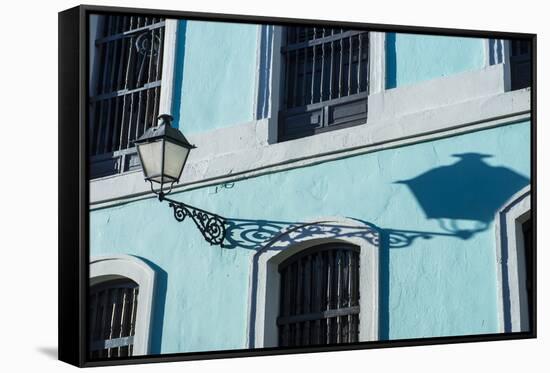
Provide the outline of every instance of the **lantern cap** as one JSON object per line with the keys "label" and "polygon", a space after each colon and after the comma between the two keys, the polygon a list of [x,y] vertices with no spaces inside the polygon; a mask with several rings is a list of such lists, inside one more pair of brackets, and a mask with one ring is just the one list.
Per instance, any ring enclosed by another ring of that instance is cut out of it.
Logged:
{"label": "lantern cap", "polygon": [[146,132],[138,139],[133,142],[136,144],[141,144],[155,141],[162,138],[170,141],[177,144],[190,149],[196,148],[196,146],[192,145],[178,129],[172,127],[171,124],[173,117],[168,114],[163,114],[158,117],[159,123],[156,127],[152,127],[146,130]]}

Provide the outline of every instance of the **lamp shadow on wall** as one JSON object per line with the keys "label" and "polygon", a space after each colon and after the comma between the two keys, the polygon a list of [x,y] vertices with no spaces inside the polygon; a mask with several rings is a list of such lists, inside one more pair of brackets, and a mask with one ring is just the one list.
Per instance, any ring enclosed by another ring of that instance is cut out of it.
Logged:
{"label": "lamp shadow on wall", "polygon": [[[517,192],[530,183],[529,179],[506,167],[491,166],[484,161],[492,155],[476,153],[453,154],[458,160],[452,164],[431,169],[411,179],[394,182],[408,187],[428,220],[435,219],[439,224],[441,231],[406,230],[388,227],[381,227],[360,218],[349,218],[359,222],[356,229],[328,222],[294,222],[267,220],[235,219],[226,219],[227,225],[226,237],[222,247],[229,249],[241,248],[254,250],[251,310],[253,321],[255,317],[257,276],[259,255],[265,252],[282,249],[273,246],[274,242],[284,240],[289,244],[301,242],[307,239],[322,238],[343,239],[353,237],[358,237],[366,240],[379,248],[379,269],[380,273],[379,286],[379,336],[381,340],[388,340],[390,335],[389,309],[390,249],[403,249],[409,247],[418,239],[431,239],[435,237],[452,237],[462,240],[469,240],[475,235],[488,229],[497,211]],[[251,322],[249,340],[254,341],[255,325]]]}
{"label": "lamp shadow on wall", "polygon": [[514,194],[530,183],[529,179],[508,168],[491,166],[484,161],[493,155],[477,153],[463,153],[452,155],[459,159],[453,164],[432,169],[411,179],[395,182],[407,186],[424,212],[426,219],[436,219],[442,230],[467,240],[476,233],[487,229],[495,214]]}
{"label": "lamp shadow on wall", "polygon": [[[529,179],[508,168],[488,165],[483,159],[492,158],[492,155],[477,153],[453,154],[459,160],[452,164],[431,169],[411,179],[395,181],[394,183],[404,185],[409,189],[424,213],[427,220],[436,219],[442,231],[427,231],[377,227],[374,223],[358,218],[351,217],[376,231],[385,232],[388,248],[403,248],[408,246],[417,238],[429,239],[435,236],[449,236],[465,240],[482,231],[487,229],[495,214],[514,194],[530,183]],[[312,222],[297,222],[255,219],[226,218],[226,235],[222,247],[227,249],[244,248],[258,251],[281,232],[302,227],[301,234],[295,238],[299,240],[307,236],[315,238],[316,232],[314,228],[303,229],[304,226],[312,226]],[[334,224],[329,224],[335,239],[343,234],[342,227]],[[365,234],[365,230],[359,230],[353,234],[360,235]],[[345,235],[351,234],[347,230]]]}

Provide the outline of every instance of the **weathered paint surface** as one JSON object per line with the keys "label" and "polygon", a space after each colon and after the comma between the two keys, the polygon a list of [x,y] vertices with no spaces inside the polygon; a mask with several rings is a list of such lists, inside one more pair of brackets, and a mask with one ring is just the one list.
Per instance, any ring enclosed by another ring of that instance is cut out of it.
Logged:
{"label": "weathered paint surface", "polygon": [[[246,122],[253,120],[257,38],[258,26],[232,23],[189,21],[179,21],[178,48],[176,63],[175,91],[177,95],[175,101],[175,111],[176,125],[186,133],[200,132]],[[177,72],[178,68],[182,69],[180,79]]]}
{"label": "weathered paint surface", "polygon": [[465,71],[483,68],[485,61],[485,51],[484,46],[485,40],[480,38],[453,37],[394,33],[386,33],[386,88],[394,88],[436,78],[447,76]]}
{"label": "weathered paint surface", "polygon": [[[431,170],[452,169],[461,160],[453,155],[468,153],[491,155],[474,160],[465,167],[455,167],[461,174],[448,176],[424,185],[426,191],[437,196],[451,188],[457,178],[468,180],[466,197],[483,193],[498,193],[502,184],[498,177],[492,184],[476,186],[485,170],[512,172],[518,177],[518,190],[528,181],[530,169],[529,142],[529,123],[520,123],[449,138],[402,147],[243,180],[232,184],[173,194],[173,198],[233,218],[237,226],[229,232],[232,242],[241,244],[222,249],[206,243],[191,221],[176,222],[167,204],[151,199],[124,204],[91,212],[91,255],[126,253],[144,258],[155,264],[162,275],[155,308],[152,354],[240,348],[247,348],[247,324],[251,261],[261,241],[273,234],[276,227],[326,216],[343,216],[370,222],[387,231],[408,231],[421,233],[432,238],[417,238],[404,247],[381,246],[380,303],[380,337],[390,339],[472,334],[497,332],[497,306],[495,258],[495,237],[493,223],[465,219],[448,222],[428,217],[426,200],[416,197],[402,181],[414,179]],[[487,210],[486,206],[472,206],[465,202],[463,211]],[[463,234],[466,229],[479,229],[471,235]]]}

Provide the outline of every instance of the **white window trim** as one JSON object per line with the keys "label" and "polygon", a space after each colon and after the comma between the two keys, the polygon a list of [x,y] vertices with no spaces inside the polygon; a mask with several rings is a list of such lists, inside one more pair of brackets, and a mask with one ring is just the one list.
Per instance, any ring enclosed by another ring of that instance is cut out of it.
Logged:
{"label": "white window trim", "polygon": [[485,66],[488,67],[488,66],[502,64],[502,79],[504,92],[507,92],[511,90],[511,82],[510,59],[510,41],[505,39],[485,39]]}
{"label": "white window trim", "polygon": [[270,91],[268,87],[271,83],[272,77],[270,73],[272,69],[273,51],[272,45],[274,38],[274,28],[277,26],[269,25],[258,25],[257,37],[256,60],[256,69],[255,86],[253,108],[253,118],[260,119],[269,117],[270,113],[269,111],[270,107],[269,103],[270,99],[268,99]]}
{"label": "white window trim", "polygon": [[174,19],[166,19],[165,22],[163,59],[160,95],[159,102],[159,114],[168,114],[172,115],[174,96],[174,84],[175,72],[177,42],[178,26],[178,20]]}
{"label": "white window trim", "polygon": [[359,341],[371,341],[379,339],[378,323],[379,319],[378,311],[379,297],[379,232],[371,226],[353,219],[337,217],[329,217],[285,229],[259,251],[253,258],[250,283],[249,306],[249,323],[248,344],[250,348],[274,347],[278,346],[278,333],[276,322],[279,311],[280,283],[280,275],[278,271],[278,265],[287,258],[310,247],[328,243],[345,243],[360,247],[360,316]]}
{"label": "white window trim", "polygon": [[529,219],[531,210],[531,196],[530,185],[513,196],[495,216],[497,275],[497,296],[499,316],[499,331],[503,333],[529,331],[529,314],[527,296],[525,291],[526,285],[526,269],[522,224]]}
{"label": "white window trim", "polygon": [[[273,144],[278,142],[278,119],[280,92],[283,79],[281,79],[281,69],[282,65],[281,54],[281,50],[283,34],[283,26],[276,26],[262,25],[259,27],[257,43],[258,47],[256,75],[256,82],[254,110],[255,118],[259,119],[264,118],[269,118],[267,143]],[[386,58],[385,37],[386,33],[382,32],[369,32],[369,95],[382,92],[385,88],[385,62]],[[266,107],[258,102],[259,94],[263,88],[267,93],[263,97],[268,98]],[[267,61],[262,58],[262,52]]]}
{"label": "white window trim", "polygon": [[[281,48],[283,41],[283,26],[273,26],[271,34],[271,43],[266,43],[266,47],[271,47],[271,61],[268,65],[269,67],[267,87],[268,92],[270,92],[267,104],[268,106],[268,119],[267,144],[274,144],[278,142],[278,113],[280,105],[280,91],[282,83],[280,78],[282,65]],[[264,45],[258,44],[258,49],[264,49]]]}
{"label": "white window trim", "polygon": [[386,32],[369,32],[369,67],[370,65],[369,74],[369,95],[380,93],[386,90]]}
{"label": "white window trim", "polygon": [[135,333],[133,347],[133,355],[145,355],[149,354],[150,350],[151,326],[153,314],[153,306],[155,298],[155,288],[156,274],[154,270],[142,260],[136,257],[128,255],[114,255],[110,256],[100,256],[91,258],[89,269],[90,271],[90,277],[89,286],[91,287],[106,281],[123,278],[128,278],[138,284],[139,288],[136,316]]}

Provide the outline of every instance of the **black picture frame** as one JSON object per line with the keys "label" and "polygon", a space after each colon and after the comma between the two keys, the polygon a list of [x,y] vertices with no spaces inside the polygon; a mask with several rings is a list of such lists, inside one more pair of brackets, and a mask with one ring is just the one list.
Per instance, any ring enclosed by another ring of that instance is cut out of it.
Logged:
{"label": "black picture frame", "polygon": [[[59,164],[59,249],[58,253],[59,273],[59,319],[59,360],[81,367],[226,358],[380,348],[537,338],[536,294],[537,181],[536,166],[537,79],[536,74],[537,38],[535,34],[492,31],[377,24],[320,20],[251,16],[149,9],[81,5],[59,13],[59,71]],[[88,66],[87,62],[88,18],[89,14],[153,15],[170,18],[182,18],[190,20],[223,21],[257,24],[290,25],[321,25],[347,27],[361,30],[402,32],[407,33],[511,39],[529,39],[532,43],[531,128],[531,168],[533,243],[534,251],[532,259],[533,305],[531,312],[533,323],[530,332],[408,339],[357,343],[344,345],[329,345],[321,347],[271,348],[233,350],[139,356],[127,358],[88,361],[87,356],[86,317],[89,267],[89,177],[87,134],[87,118]]]}

